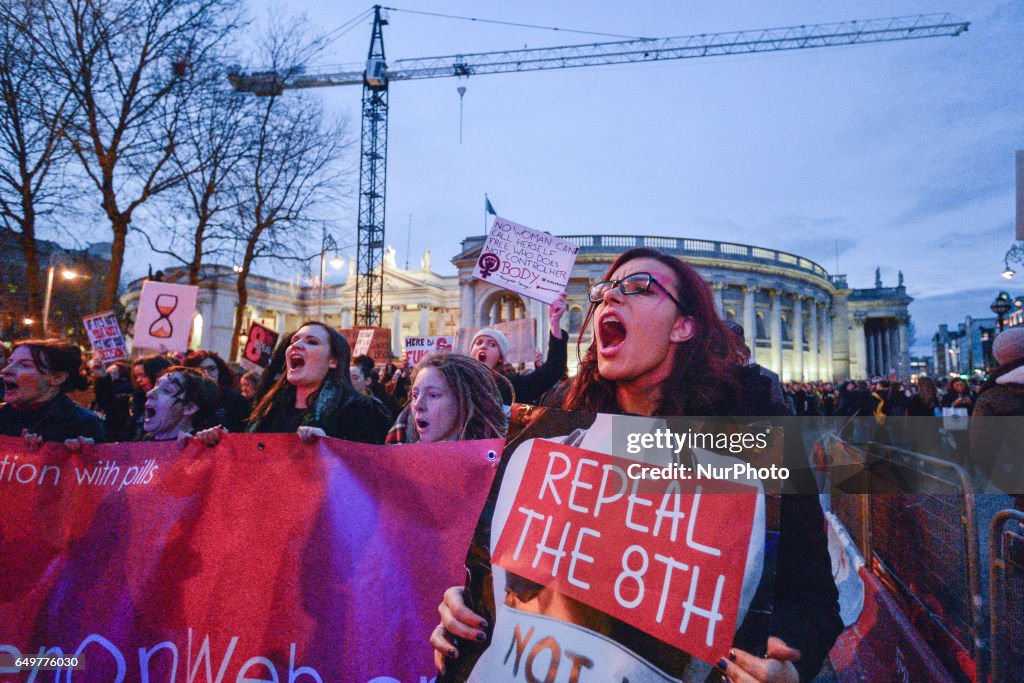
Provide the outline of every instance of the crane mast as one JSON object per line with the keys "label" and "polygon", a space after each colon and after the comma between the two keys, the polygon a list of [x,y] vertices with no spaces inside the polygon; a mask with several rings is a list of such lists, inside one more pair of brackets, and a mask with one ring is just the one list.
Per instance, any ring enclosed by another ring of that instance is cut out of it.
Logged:
{"label": "crane mast", "polygon": [[382,28],[388,21],[381,16],[382,7],[375,4],[370,46],[365,71],[338,71],[296,68],[284,74],[267,70],[244,73],[236,68],[227,75],[235,90],[267,96],[291,89],[359,84],[363,85],[357,252],[356,326],[376,326],[382,324],[383,274],[388,98],[388,83],[392,81],[491,74],[780,51],[961,35],[970,25],[947,14],[936,14],[662,38],[642,38],[620,41],[395,60],[389,68],[385,59]]}
{"label": "crane mast", "polygon": [[363,79],[359,191],[357,234],[357,264],[355,320],[356,326],[378,327],[383,323],[382,312],[384,273],[383,269],[387,141],[388,83],[382,29],[386,22],[380,15],[381,6],[375,6],[375,13],[365,75]]}

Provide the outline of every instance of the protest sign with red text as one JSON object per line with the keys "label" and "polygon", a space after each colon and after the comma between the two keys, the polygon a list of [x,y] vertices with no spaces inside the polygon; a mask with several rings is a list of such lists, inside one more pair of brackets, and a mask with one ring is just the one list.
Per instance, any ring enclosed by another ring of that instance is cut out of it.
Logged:
{"label": "protest sign with red text", "polygon": [[493,555],[494,563],[510,572],[589,605],[705,661],[713,662],[731,647],[735,631],[760,487],[724,480],[673,479],[668,481],[630,479],[624,460],[550,441],[536,440]]}

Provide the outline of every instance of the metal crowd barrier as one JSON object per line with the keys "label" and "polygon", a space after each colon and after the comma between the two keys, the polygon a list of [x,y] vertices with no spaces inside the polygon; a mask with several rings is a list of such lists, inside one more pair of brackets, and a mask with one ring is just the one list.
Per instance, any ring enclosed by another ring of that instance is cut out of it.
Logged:
{"label": "metal crowd barrier", "polygon": [[1024,512],[1013,510],[1003,510],[994,517],[990,530],[990,587],[991,593],[990,610],[992,665],[992,681],[996,683],[1024,681]]}
{"label": "metal crowd barrier", "polygon": [[[986,681],[988,658],[987,630],[984,619],[973,491],[966,471],[955,463],[873,442],[856,447],[833,436],[826,445],[832,478],[829,491],[832,510],[851,534],[873,572],[877,574],[902,601],[910,618],[937,655],[951,671],[960,671],[965,677]],[[977,669],[971,672],[958,652],[968,657]],[[854,477],[858,463],[865,470]]]}

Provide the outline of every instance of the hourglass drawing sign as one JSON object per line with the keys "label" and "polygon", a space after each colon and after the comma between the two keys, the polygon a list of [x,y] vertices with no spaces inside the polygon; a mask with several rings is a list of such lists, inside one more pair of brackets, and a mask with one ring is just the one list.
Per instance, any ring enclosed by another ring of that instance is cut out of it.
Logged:
{"label": "hourglass drawing sign", "polygon": [[169,316],[176,310],[178,303],[178,296],[170,294],[159,294],[155,300],[155,305],[156,309],[160,315],[150,326],[148,331],[151,336],[157,338],[166,339],[172,337],[174,332],[174,328]]}

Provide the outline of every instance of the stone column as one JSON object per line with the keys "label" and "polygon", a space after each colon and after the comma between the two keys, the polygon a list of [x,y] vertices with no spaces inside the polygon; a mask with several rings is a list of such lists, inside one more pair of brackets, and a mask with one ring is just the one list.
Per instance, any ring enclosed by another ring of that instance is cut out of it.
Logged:
{"label": "stone column", "polygon": [[[550,316],[547,304],[532,299],[527,301],[526,312],[527,318],[532,318],[536,320],[534,331],[535,339],[535,346],[546,358],[550,331]],[[568,326],[568,305],[560,323],[565,331]]]}
{"label": "stone column", "polygon": [[868,377],[867,362],[867,348],[866,337],[864,329],[864,319],[860,317],[855,317],[853,321],[851,344],[856,350],[857,360],[857,368],[856,373],[853,373],[851,368],[851,374],[854,379],[865,379]]}
{"label": "stone column", "polygon": [[[823,303],[822,308],[822,322],[824,330],[824,337],[823,341],[824,345],[822,363],[819,364],[823,369],[821,374],[826,381],[834,382],[837,378],[835,369],[834,358],[833,327],[833,322],[830,310],[827,303]],[[846,322],[844,319],[843,323],[845,326]],[[847,368],[850,366],[847,361]]]}
{"label": "stone column", "polygon": [[476,308],[475,285],[475,281],[472,277],[460,278],[459,280],[460,294],[460,309],[459,314],[458,327],[471,327],[476,326],[478,320]]}
{"label": "stone column", "polygon": [[887,322],[883,322],[878,334],[880,342],[881,354],[881,362],[877,374],[882,377],[887,377],[890,365],[889,358],[890,360],[889,331]]}
{"label": "stone column", "polygon": [[868,356],[866,361],[862,369],[866,376],[870,376],[875,373],[877,366],[878,351],[877,346],[877,338],[875,332],[868,332],[865,324],[865,343]]}
{"label": "stone column", "polygon": [[393,314],[392,335],[392,354],[399,357],[403,346],[401,336],[401,315],[403,306],[396,305],[392,307]]}
{"label": "stone column", "polygon": [[808,367],[807,374],[809,379],[813,382],[822,378],[819,349],[819,320],[818,301],[814,298],[809,299],[809,344]]}
{"label": "stone column", "polygon": [[344,330],[352,327],[353,317],[353,309],[350,307],[343,307],[341,313],[342,318],[341,326]]}
{"label": "stone column", "polygon": [[909,367],[909,350],[907,342],[908,330],[908,322],[904,319],[900,319],[898,323],[898,342],[899,356],[898,377],[902,379],[910,376]]}
{"label": "stone column", "polygon": [[805,381],[803,343],[803,299],[799,294],[795,294],[793,298],[793,378],[797,381]]}
{"label": "stone column", "polygon": [[898,379],[902,377],[900,365],[901,348],[899,344],[899,336],[897,327],[898,323],[895,319],[889,325],[890,368],[892,368]]}
{"label": "stone column", "polygon": [[782,322],[781,319],[781,301],[777,290],[769,290],[770,298],[770,329],[769,333],[770,341],[770,352],[769,369],[777,373],[785,382],[787,379],[783,374]]}
{"label": "stone column", "polygon": [[756,362],[756,319],[755,296],[756,288],[748,285],[743,287],[743,322],[745,341],[751,352],[750,358],[751,362]]}
{"label": "stone column", "polygon": [[277,312],[275,318],[275,330],[278,334],[283,335],[287,333],[286,327],[287,323],[286,314],[282,312]]}
{"label": "stone column", "polygon": [[419,304],[420,317],[419,332],[420,336],[429,336],[430,333],[429,328],[429,324],[430,306],[427,304]]}
{"label": "stone column", "polygon": [[717,313],[720,319],[725,319],[723,296],[723,290],[726,288],[724,284],[717,282],[713,282],[712,285],[715,307]]}

